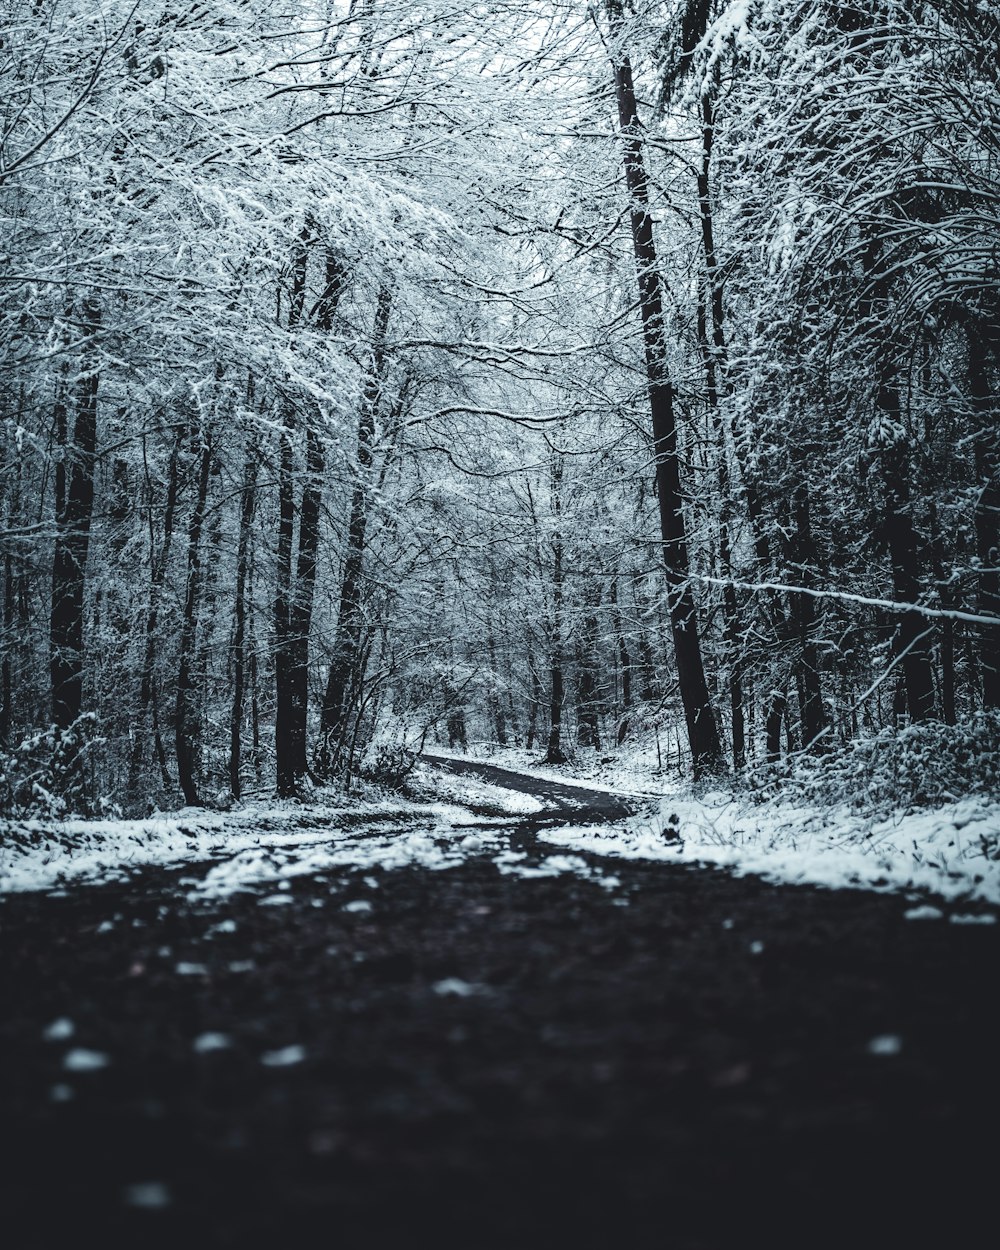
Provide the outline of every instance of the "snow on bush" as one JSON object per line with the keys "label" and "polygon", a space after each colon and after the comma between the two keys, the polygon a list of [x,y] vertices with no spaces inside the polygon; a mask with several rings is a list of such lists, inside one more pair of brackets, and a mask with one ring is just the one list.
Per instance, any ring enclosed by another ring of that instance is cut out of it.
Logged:
{"label": "snow on bush", "polygon": [[932,721],[889,730],[837,747],[835,752],[812,758],[796,757],[792,762],[767,771],[756,787],[762,799],[794,798],[820,804],[845,803],[854,808],[885,814],[897,808],[930,806],[976,794],[1000,797],[1000,712],[981,710],[955,726]]}

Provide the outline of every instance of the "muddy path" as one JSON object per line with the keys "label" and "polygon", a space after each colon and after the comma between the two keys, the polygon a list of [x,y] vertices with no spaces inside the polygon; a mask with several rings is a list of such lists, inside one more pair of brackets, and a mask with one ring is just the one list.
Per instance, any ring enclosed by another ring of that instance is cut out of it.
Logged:
{"label": "muddy path", "polygon": [[[296,877],[279,907],[267,885],[214,902],[191,902],[198,866],[141,872],[126,884],[6,898],[0,905],[0,1201],[4,1247],[53,1249],[77,1243],[132,1247],[359,1246],[570,1247],[977,1246],[994,1211],[1000,1039],[996,997],[1000,926],[905,921],[902,897],[777,886],[707,870],[605,860],[603,877],[513,875],[483,854],[454,867],[329,872]],[[106,1056],[106,1067],[73,1068],[74,1048]],[[59,1018],[73,1021],[73,1036],[43,1040],[43,1031]]]}
{"label": "muddy path", "polygon": [[578,824],[599,823],[625,819],[638,809],[641,801],[626,796],[536,777],[475,760],[446,757],[425,753],[420,758],[439,770],[461,776],[470,776],[500,787],[516,791],[544,801],[547,809],[537,817],[541,825],[557,821]]}

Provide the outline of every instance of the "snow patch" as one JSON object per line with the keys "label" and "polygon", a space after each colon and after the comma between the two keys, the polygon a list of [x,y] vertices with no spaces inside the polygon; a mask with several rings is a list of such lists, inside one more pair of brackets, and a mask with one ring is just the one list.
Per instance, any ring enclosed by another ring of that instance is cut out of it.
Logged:
{"label": "snow patch", "polygon": [[63,1060],[63,1067],[69,1071],[84,1072],[100,1070],[108,1066],[110,1061],[108,1056],[104,1053],[83,1048],[74,1048],[66,1053]]}
{"label": "snow patch", "polygon": [[261,1057],[260,1061],[264,1066],[273,1067],[282,1067],[296,1065],[305,1059],[306,1052],[302,1045],[292,1044],[273,1051],[265,1052]]}
{"label": "snow patch", "polygon": [[[1000,841],[1000,805],[982,796],[969,797],[934,808],[898,813],[888,818],[867,817],[844,806],[821,808],[777,802],[754,804],[748,799],[719,795],[700,798],[671,796],[657,814],[607,826],[567,826],[539,831],[539,838],[568,850],[589,851],[604,856],[723,867],[739,875],[754,874],[776,882],[937,895],[949,900],[965,899],[1000,906],[1000,861],[990,854]],[[680,837],[667,836],[676,829]]]}
{"label": "snow patch", "polygon": [[147,1209],[161,1209],[169,1205],[171,1200],[170,1191],[164,1183],[155,1181],[147,1181],[132,1184],[126,1187],[123,1193],[123,1200],[125,1204],[133,1207]]}
{"label": "snow patch", "polygon": [[482,987],[455,977],[448,977],[434,983],[432,988],[435,993],[441,996],[469,997],[482,992]]}
{"label": "snow patch", "polygon": [[55,1020],[43,1029],[42,1036],[44,1041],[58,1041],[70,1039],[75,1034],[75,1024],[68,1018],[62,1017]]}
{"label": "snow patch", "polygon": [[193,1048],[196,1053],[209,1053],[230,1048],[232,1044],[228,1036],[219,1032],[208,1031],[198,1036],[193,1043]]}
{"label": "snow patch", "polygon": [[868,1053],[877,1056],[896,1056],[902,1051],[902,1039],[896,1034],[883,1034],[875,1037],[870,1040],[867,1046]]}

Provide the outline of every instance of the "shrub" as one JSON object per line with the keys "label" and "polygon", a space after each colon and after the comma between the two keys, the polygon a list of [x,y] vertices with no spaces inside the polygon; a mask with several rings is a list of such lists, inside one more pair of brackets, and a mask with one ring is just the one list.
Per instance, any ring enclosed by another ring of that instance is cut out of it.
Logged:
{"label": "shrub", "polygon": [[929,806],[975,794],[1000,797],[1000,711],[982,711],[953,726],[934,721],[909,725],[900,730],[888,730],[847,744],[821,757],[794,757],[762,775],[755,792],[762,799],[781,797],[819,803],[841,803],[879,813],[899,807]]}
{"label": "shrub", "polygon": [[91,797],[90,773],[93,755],[104,740],[98,736],[96,717],[89,713],[81,716],[66,730],[51,727],[30,733],[17,745],[11,748],[0,748],[0,816],[8,818],[39,818],[58,819],[73,815],[92,815],[106,806],[102,799],[95,803]]}

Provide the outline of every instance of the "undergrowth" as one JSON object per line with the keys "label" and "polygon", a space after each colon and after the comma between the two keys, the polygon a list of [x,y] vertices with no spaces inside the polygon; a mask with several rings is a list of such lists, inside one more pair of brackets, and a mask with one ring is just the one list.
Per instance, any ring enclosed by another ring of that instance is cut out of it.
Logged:
{"label": "undergrowth", "polygon": [[887,814],[894,809],[927,807],[975,795],[1000,798],[1000,711],[980,711],[954,726],[935,721],[909,725],[900,730],[892,729],[839,746],[836,750],[814,757],[797,756],[759,774],[753,788],[754,796],[764,802],[776,798],[820,805],[842,804],[874,814]]}

